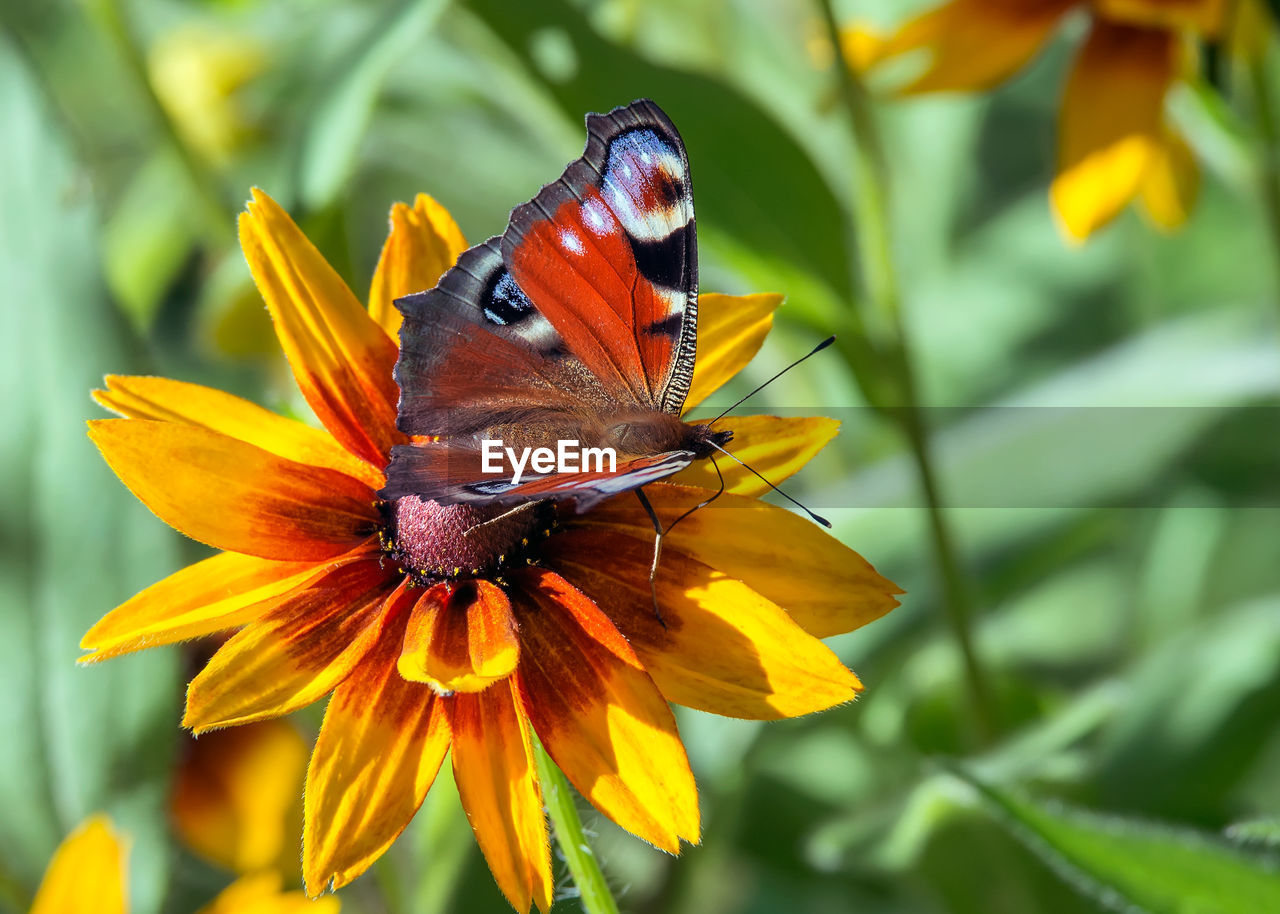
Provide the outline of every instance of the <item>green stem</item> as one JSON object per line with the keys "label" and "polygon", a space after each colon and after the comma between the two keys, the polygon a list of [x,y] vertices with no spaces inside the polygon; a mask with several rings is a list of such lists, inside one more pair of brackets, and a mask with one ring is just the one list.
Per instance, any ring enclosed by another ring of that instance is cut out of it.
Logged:
{"label": "green stem", "polygon": [[586,838],[576,806],[573,792],[564,775],[542,748],[538,747],[536,753],[544,800],[553,826],[556,839],[578,891],[583,908],[589,914],[618,914],[618,907],[596,858]]}
{"label": "green stem", "polygon": [[[1276,101],[1267,69],[1266,53],[1249,54],[1247,67],[1259,140],[1259,174],[1260,188],[1274,250],[1276,279],[1280,281],[1280,126],[1277,122]],[[1280,305],[1280,294],[1276,301]]]}
{"label": "green stem", "polygon": [[859,261],[868,296],[876,308],[884,344],[892,356],[886,361],[895,368],[899,409],[893,410],[907,439],[927,507],[930,535],[941,578],[941,586],[950,627],[959,652],[980,738],[985,743],[994,734],[995,720],[990,691],[971,636],[973,602],[943,504],[931,451],[929,432],[922,413],[909,333],[902,316],[901,294],[893,258],[887,161],[869,94],[845,58],[831,0],[818,0],[834,56],[834,64],[842,100],[854,131],[854,215],[858,233]]}
{"label": "green stem", "polygon": [[209,242],[220,245],[233,240],[230,215],[231,210],[214,175],[196,153],[188,146],[154,90],[143,56],[119,0],[95,0],[90,4],[102,26],[117,48],[127,66],[141,96],[156,123],[162,130],[168,143],[186,173],[204,214],[205,232]]}

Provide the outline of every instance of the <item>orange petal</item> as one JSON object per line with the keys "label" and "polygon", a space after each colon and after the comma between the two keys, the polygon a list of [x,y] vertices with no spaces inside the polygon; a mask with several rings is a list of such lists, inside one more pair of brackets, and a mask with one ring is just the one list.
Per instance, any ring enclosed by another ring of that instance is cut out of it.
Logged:
{"label": "orange petal", "polygon": [[210,904],[201,909],[197,914],[339,914],[342,905],[336,896],[310,900],[301,892],[282,892],[283,880],[279,873],[269,872],[243,877],[219,893]]}
{"label": "orange petal", "polygon": [[395,579],[389,578],[375,558],[340,566],[284,604],[239,632],[224,644],[189,686],[184,724],[197,732],[284,715],[318,700],[344,680],[372,646],[379,633],[384,604]]}
{"label": "orange petal", "polygon": [[[715,425],[716,430],[730,429],[735,434],[727,449],[742,461],[776,485],[796,473],[837,435],[839,428],[839,421],[822,417],[729,416]],[[723,476],[726,492],[755,497],[769,492],[769,486],[757,475],[731,459],[715,454],[716,466],[709,459],[696,461],[684,470],[670,477],[671,483],[698,486],[714,490],[719,489],[720,479],[715,466]]]}
{"label": "orange petal", "polygon": [[214,732],[189,741],[186,754],[176,773],[170,805],[176,832],[190,848],[214,863],[241,874],[272,868],[297,868],[297,836],[301,825],[301,786],[309,749],[295,728],[283,721],[271,720]]}
{"label": "orange petal", "polygon": [[1189,217],[1199,191],[1199,170],[1193,153],[1186,141],[1169,131],[1142,183],[1140,197],[1143,210],[1154,225],[1162,231],[1171,232],[1182,226]]}
{"label": "orange petal", "polygon": [[278,336],[303,395],[327,429],[354,454],[379,467],[386,464],[391,445],[405,440],[396,429],[397,390],[392,374],[398,352],[395,343],[367,313],[342,280],[279,205],[258,189],[240,219],[240,241],[252,274],[274,320]]}
{"label": "orange petal", "polygon": [[393,843],[419,809],[449,747],[450,732],[443,704],[427,686],[404,681],[395,667],[408,612],[418,593],[401,588],[387,612],[398,616],[353,673],[336,688],[328,706],[307,774],[303,863],[306,886],[312,895],[348,884],[367,869]]}
{"label": "orange petal", "polygon": [[409,620],[398,665],[400,675],[410,681],[424,683],[443,694],[459,691],[476,692],[509,675],[515,668],[520,656],[510,602],[502,589],[484,579],[457,583],[443,583],[430,588],[414,608]]}
{"label": "orange petal", "polygon": [[127,910],[125,872],[126,851],[122,840],[105,816],[97,815],[84,822],[62,842],[51,858],[29,914],[124,914]]}
{"label": "orange petal", "polygon": [[1014,0],[954,0],[905,22],[896,32],[869,48],[865,30],[856,30],[852,40],[860,58],[872,63],[920,50],[928,50],[929,63],[925,71],[900,91],[905,94],[945,91],[969,91],[986,89],[1007,79],[1023,67],[1046,41],[1063,14],[1076,4],[1077,0],[1039,0],[1033,3]]}
{"label": "orange petal", "polygon": [[701,831],[696,786],[671,710],[628,643],[597,605],[554,572],[532,569],[520,576],[521,595],[530,602],[530,611],[521,613],[521,638],[526,650],[517,675],[525,708],[544,748],[578,790],[615,823],[671,854],[679,853],[681,838],[697,843]]}
{"label": "orange petal", "polygon": [[707,293],[699,296],[697,352],[692,383],[684,405],[685,411],[692,410],[745,367],[757,353],[772,326],[774,312],[783,300],[783,296],[775,294],[761,294],[742,296]]}
{"label": "orange petal", "polygon": [[80,658],[80,662],[95,662],[146,648],[174,643],[243,625],[264,613],[278,599],[319,572],[315,562],[279,562],[231,553],[221,553],[179,571],[149,587],[107,614],[85,634],[79,646],[93,652]]}
{"label": "orange petal", "polygon": [[1225,19],[1227,8],[1227,0],[1093,0],[1093,6],[1098,16],[1122,24],[1171,29],[1188,29],[1210,37],[1216,36],[1220,31]]}
{"label": "orange petal", "polygon": [[373,532],[380,519],[369,487],[340,472],[286,460],[254,446],[198,426],[139,419],[90,420],[88,433],[120,480],[161,519],[188,536],[220,549],[280,560],[319,560],[345,553]]}
{"label": "orange petal", "polygon": [[[664,538],[663,554],[674,550],[744,583],[754,591],[782,608],[805,630],[819,639],[850,631],[884,615],[899,603],[893,596],[903,591],[879,574],[862,557],[810,521],[784,509],[757,500],[726,494],[711,506],[692,513]],[[653,526],[634,498],[619,497],[574,520],[576,525],[606,525],[653,546]],[[705,490],[655,483],[644,489],[664,526],[707,496]]]}
{"label": "orange petal", "polygon": [[[819,711],[854,699],[862,684],[823,643],[804,631],[779,608],[740,582],[676,551],[664,550],[657,580],[661,622],[655,613],[648,576],[652,545],[613,531],[581,529],[563,531],[549,542],[549,561],[600,606],[632,645],[648,673],[670,701],[720,715],[752,719],[778,719]],[[536,730],[542,737],[541,723],[529,704]]]}
{"label": "orange petal", "polygon": [[516,703],[510,678],[477,693],[459,693],[443,701],[448,709],[453,739],[452,764],[459,793],[480,847],[501,891],[517,912],[527,912],[532,901],[545,913],[550,909],[553,888],[548,834],[527,719]]}
{"label": "orange petal", "polygon": [[160,377],[110,375],[106,377],[107,390],[93,391],[94,399],[105,408],[128,418],[151,419],[196,425],[254,445],[278,456],[307,465],[324,467],[346,473],[376,490],[386,484],[381,465],[374,467],[342,448],[332,436],[320,430],[269,411],[249,401],[215,389]]}
{"label": "orange petal", "polygon": [[433,288],[443,273],[452,266],[467,247],[465,237],[448,211],[430,196],[419,193],[412,208],[403,203],[394,203],[390,215],[390,233],[385,243],[371,283],[369,313],[393,339],[397,338],[402,316],[393,303],[395,299],[408,294]]}
{"label": "orange petal", "polygon": [[1070,242],[1081,242],[1113,219],[1138,194],[1145,178],[1157,160],[1165,137],[1164,102],[1166,94],[1177,73],[1178,37],[1170,32],[1115,26],[1097,20],[1068,80],[1061,112],[1058,173],[1051,188],[1051,199],[1062,230]]}

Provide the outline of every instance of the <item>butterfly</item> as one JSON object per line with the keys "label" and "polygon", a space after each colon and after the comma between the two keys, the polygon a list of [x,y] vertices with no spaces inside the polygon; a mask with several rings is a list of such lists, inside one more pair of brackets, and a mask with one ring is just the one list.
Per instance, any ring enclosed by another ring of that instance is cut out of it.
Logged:
{"label": "butterfly", "polygon": [[[580,513],[605,499],[668,476],[727,445],[733,432],[679,419],[692,380],[697,340],[698,272],[693,198],[687,154],[677,129],[656,103],[642,99],[604,114],[588,115],[585,153],[528,202],[514,208],[505,232],[465,251],[434,288],[395,301],[404,318],[395,377],[401,390],[397,425],[416,442],[394,447],[382,496],[389,500],[409,495],[447,505],[508,506],[546,500],[570,503]],[[559,441],[612,452],[616,460],[570,471],[494,472],[487,448],[498,440],[513,453],[556,448]]]}

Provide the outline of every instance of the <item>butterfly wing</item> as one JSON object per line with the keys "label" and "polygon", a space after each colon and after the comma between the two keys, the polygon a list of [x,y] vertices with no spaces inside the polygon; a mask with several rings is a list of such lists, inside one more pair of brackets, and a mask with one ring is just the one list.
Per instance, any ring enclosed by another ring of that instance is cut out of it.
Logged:
{"label": "butterfly wing", "polygon": [[[407,434],[452,439],[461,452],[474,447],[490,428],[520,424],[555,426],[549,416],[650,412],[679,413],[690,385],[696,344],[697,271],[695,226],[687,157],[678,133],[656,104],[642,100],[605,115],[589,115],[585,154],[529,202],[515,209],[505,233],[467,251],[434,289],[396,301],[405,318],[395,376],[401,390],[398,425]],[[450,502],[468,482],[454,475],[447,486],[408,445],[394,448],[385,497],[409,493]],[[632,465],[623,457],[615,475],[635,481],[623,490],[649,482],[650,465]],[[556,489],[584,509],[591,486],[608,488],[602,478]],[[656,455],[659,466],[675,465],[684,449],[673,445]],[[536,497],[522,483],[519,497]],[[471,494],[498,491],[490,485]]]}

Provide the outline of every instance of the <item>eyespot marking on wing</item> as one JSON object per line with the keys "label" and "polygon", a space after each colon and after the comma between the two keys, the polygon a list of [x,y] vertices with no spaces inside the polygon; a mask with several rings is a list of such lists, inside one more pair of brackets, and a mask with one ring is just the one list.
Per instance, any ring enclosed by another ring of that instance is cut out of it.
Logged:
{"label": "eyespot marking on wing", "polygon": [[693,216],[691,195],[688,189],[688,178],[682,158],[671,144],[652,129],[638,128],[620,134],[610,142],[603,177],[602,189],[609,206],[632,237],[641,242],[658,242],[688,224]]}
{"label": "eyespot marking on wing", "polygon": [[505,268],[494,272],[480,302],[485,318],[494,323],[504,326],[515,324],[530,317],[535,313],[534,306]]}

